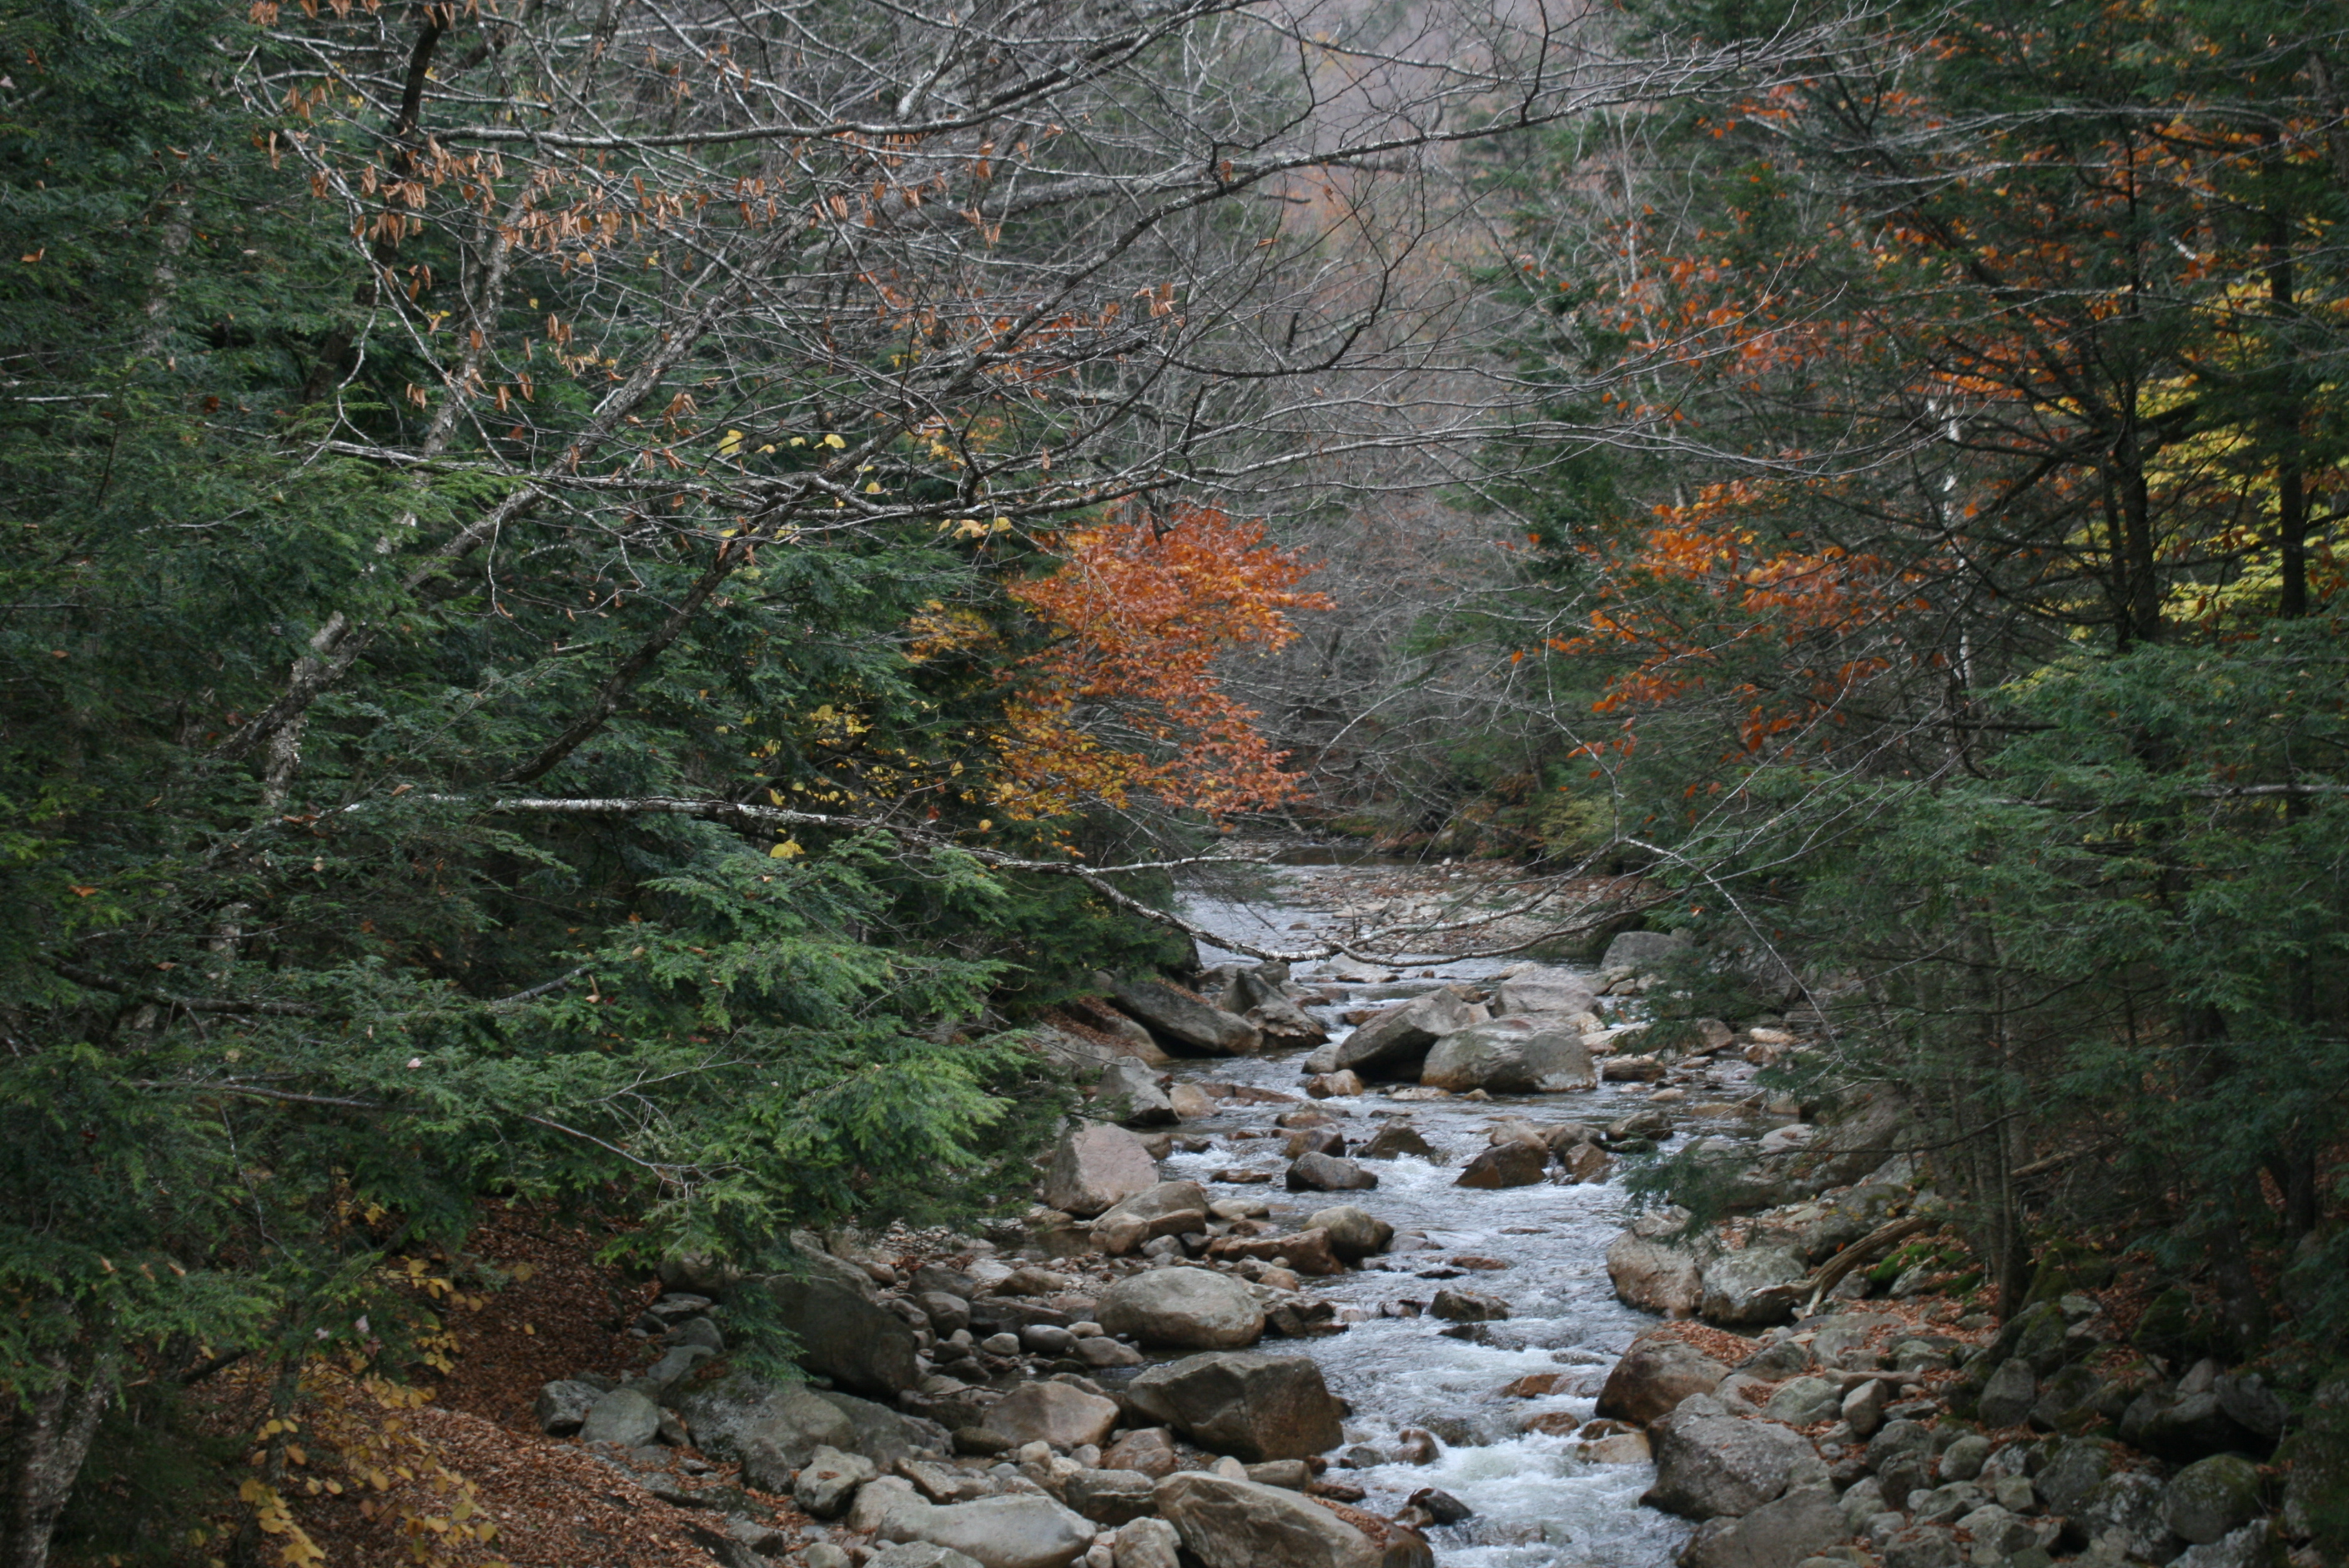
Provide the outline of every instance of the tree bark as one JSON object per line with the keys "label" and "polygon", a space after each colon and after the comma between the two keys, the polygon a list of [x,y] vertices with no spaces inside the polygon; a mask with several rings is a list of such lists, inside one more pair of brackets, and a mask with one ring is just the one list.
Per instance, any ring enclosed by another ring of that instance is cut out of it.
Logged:
{"label": "tree bark", "polygon": [[112,1349],[92,1350],[78,1340],[78,1356],[58,1349],[41,1359],[50,1382],[36,1391],[13,1390],[15,1398],[0,1408],[0,1470],[7,1489],[5,1514],[0,1514],[0,1568],[46,1568],[55,1531],[94,1439],[98,1426],[115,1392],[117,1360]]}

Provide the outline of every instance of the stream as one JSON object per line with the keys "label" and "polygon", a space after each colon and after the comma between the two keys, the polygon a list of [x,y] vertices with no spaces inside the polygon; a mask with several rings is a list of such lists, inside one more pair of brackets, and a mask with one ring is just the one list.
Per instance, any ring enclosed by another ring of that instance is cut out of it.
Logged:
{"label": "stream", "polygon": [[[1383,1463],[1339,1472],[1370,1492],[1366,1506],[1391,1514],[1425,1486],[1447,1491],[1475,1511],[1470,1518],[1426,1532],[1445,1568],[1664,1568],[1690,1532],[1685,1522],[1637,1504],[1654,1477],[1651,1465],[1586,1463],[1569,1426],[1556,1435],[1522,1429],[1527,1418],[1552,1411],[1588,1421],[1607,1370],[1651,1317],[1614,1298],[1603,1253],[1630,1219],[1620,1181],[1476,1191],[1453,1185],[1461,1165],[1487,1145],[1486,1129],[1504,1116],[1604,1123],[1642,1109],[1650,1085],[1604,1083],[1594,1092],[1396,1102],[1387,1083],[1357,1097],[1304,1102],[1335,1118],[1350,1150],[1392,1118],[1406,1118],[1442,1158],[1362,1161],[1380,1184],[1368,1192],[1288,1193],[1278,1180],[1286,1166],[1276,1117],[1298,1106],[1221,1101],[1216,1116],[1185,1124],[1183,1133],[1214,1138],[1210,1152],[1174,1154],[1164,1166],[1169,1178],[1200,1181],[1213,1197],[1268,1202],[1274,1218],[1298,1223],[1318,1208],[1351,1202],[1406,1233],[1423,1233],[1432,1247],[1369,1260],[1371,1266],[1303,1285],[1361,1316],[1343,1334],[1283,1344],[1282,1353],[1312,1355],[1333,1391],[1352,1406],[1347,1439],[1390,1452],[1405,1428],[1433,1431],[1443,1442],[1433,1464]],[[1194,894],[1183,907],[1199,924],[1263,947],[1295,946],[1345,903],[1344,869],[1295,866],[1280,872],[1278,892],[1242,902]],[[1299,985],[1337,989],[1344,1000],[1308,1008],[1339,1039],[1349,1031],[1338,1015],[1455,982],[1485,983],[1513,961],[1488,959],[1410,966],[1368,977],[1350,961],[1295,964],[1291,974]],[[1446,1286],[1497,1296],[1508,1304],[1510,1318],[1482,1326],[1481,1341],[1448,1336],[1436,1318],[1380,1315],[1381,1305],[1406,1299],[1423,1304]],[[1301,1096],[1300,1053],[1176,1063],[1177,1078],[1247,1085]],[[1554,1393],[1527,1399],[1501,1394],[1504,1385],[1535,1372],[1568,1372]],[[1270,1185],[1216,1182],[1212,1173],[1238,1167],[1274,1171]],[[1464,1253],[1508,1266],[1454,1270],[1445,1261]],[[1202,944],[1206,964],[1254,962]]]}

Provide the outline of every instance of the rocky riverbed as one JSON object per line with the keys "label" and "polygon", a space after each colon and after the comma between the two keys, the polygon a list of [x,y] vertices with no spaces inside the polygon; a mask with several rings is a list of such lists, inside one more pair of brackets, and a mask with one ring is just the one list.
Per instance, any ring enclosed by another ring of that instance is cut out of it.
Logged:
{"label": "rocky riverbed", "polygon": [[[1862,1101],[1823,1128],[1757,1085],[1760,1068],[1803,1045],[1801,1014],[1649,1031],[1641,998],[1675,944],[1635,932],[1591,971],[1520,963],[1257,965],[1213,951],[1190,984],[1103,976],[1101,995],[1040,1033],[1040,1047],[1090,1086],[1090,1105],[1060,1141],[1027,1220],[978,1235],[796,1236],[805,1271],[746,1281],[678,1262],[639,1326],[657,1358],[632,1378],[591,1376],[547,1386],[539,1415],[657,1494],[726,1515],[713,1549],[736,1568],[780,1556],[822,1568],[868,1561],[885,1568],[2047,1568],[2057,1560],[2256,1568],[2289,1547],[2311,1480],[2261,1470],[2288,1423],[2258,1380],[2132,1353],[2091,1291],[2039,1302],[2002,1326],[1940,1294],[1933,1263],[1879,1264],[1898,1243],[1938,1230],[1941,1216],[1896,1104]],[[1627,1208],[1626,1162],[1691,1145],[1737,1165],[1739,1219],[1709,1233]],[[1293,870],[1280,899],[1193,907],[1206,920],[1263,933],[1363,918],[1359,872]],[[809,1385],[773,1385],[725,1370],[725,1322],[743,1291],[759,1291],[799,1333]]]}

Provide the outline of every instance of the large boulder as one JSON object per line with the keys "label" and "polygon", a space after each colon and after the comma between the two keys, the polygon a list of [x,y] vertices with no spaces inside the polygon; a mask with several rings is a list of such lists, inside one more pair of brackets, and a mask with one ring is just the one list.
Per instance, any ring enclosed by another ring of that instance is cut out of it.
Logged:
{"label": "large boulder", "polygon": [[1475,1009],[1456,992],[1446,986],[1377,1014],[1339,1043],[1328,1070],[1350,1069],[1367,1078],[1415,1077],[1418,1066],[1437,1041],[1475,1023]]}
{"label": "large boulder", "polygon": [[2162,1518],[2172,1532],[2196,1546],[2216,1542],[2261,1512],[2261,1481],[2258,1465],[2240,1455],[2223,1454],[2202,1459],[2178,1471],[2168,1485],[2163,1497]]}
{"label": "large boulder", "polygon": [[1805,1487],[1789,1492],[1740,1518],[1719,1517],[1702,1526],[1678,1560],[1681,1568],[1791,1568],[1845,1539],[1849,1532],[1836,1493],[1823,1487]]}
{"label": "large boulder", "polygon": [[1595,1088],[1597,1075],[1579,1032],[1562,1026],[1542,1026],[1530,1018],[1510,1016],[1470,1026],[1441,1038],[1430,1050],[1421,1071],[1421,1082],[1459,1092],[1481,1089],[1497,1093],[1549,1092]]}
{"label": "large boulder", "polygon": [[854,1492],[879,1473],[872,1461],[860,1454],[847,1453],[829,1446],[816,1449],[794,1479],[791,1493],[801,1508],[815,1518],[834,1519],[846,1510]]}
{"label": "large boulder", "polygon": [[1050,1207],[1082,1217],[1097,1215],[1123,1200],[1159,1184],[1157,1167],[1139,1138],[1125,1129],[1104,1123],[1081,1120],[1063,1133],[1055,1149],[1051,1165],[1041,1191],[1042,1201]]}
{"label": "large boulder", "polygon": [[2110,1475],[2098,1486],[2076,1515],[2076,1522],[2092,1542],[2111,1546],[2113,1555],[2141,1563],[2167,1563],[2178,1555],[2186,1544],[2172,1532],[2163,1518],[2165,1486],[2153,1475],[2142,1470],[2122,1470]]}
{"label": "large boulder", "polygon": [[619,1387],[602,1394],[587,1412],[578,1432],[584,1444],[616,1443],[628,1449],[653,1442],[660,1424],[661,1410],[652,1398],[635,1388]]}
{"label": "large boulder", "polygon": [[1641,1501],[1693,1520],[1747,1515],[1786,1492],[1804,1460],[1817,1468],[1817,1457],[1808,1441],[1788,1429],[1767,1422],[1732,1417],[1716,1398],[1703,1394],[1690,1396],[1651,1429],[1657,1470],[1656,1482]]}
{"label": "large boulder", "polygon": [[1095,1532],[1094,1524],[1048,1497],[1033,1493],[988,1498],[963,1503],[937,1505],[922,1499],[906,1481],[891,1476],[868,1483],[859,1491],[846,1523],[853,1532],[872,1533],[882,1542],[919,1542],[960,1552],[988,1568],[1065,1568],[1090,1550]]}
{"label": "large boulder", "polygon": [[1048,1381],[1024,1384],[990,1407],[981,1425],[1016,1448],[1032,1441],[1042,1441],[1060,1450],[1104,1442],[1119,1420],[1120,1408],[1116,1402],[1065,1383]]}
{"label": "large boulder", "polygon": [[1473,1158],[1455,1180],[1454,1186],[1489,1190],[1534,1184],[1544,1181],[1547,1161],[1546,1149],[1539,1146],[1514,1141],[1485,1149]]}
{"label": "large boulder", "polygon": [[1203,1269],[1176,1267],[1149,1271],[1118,1282],[1102,1293],[1097,1303],[1097,1320],[1109,1333],[1130,1335],[1146,1346],[1197,1349],[1236,1349],[1254,1343],[1262,1336],[1266,1314],[1247,1286],[1223,1274]]}
{"label": "large boulder", "polygon": [[849,1421],[854,1436],[853,1444],[835,1445],[864,1454],[886,1470],[901,1459],[944,1456],[950,1449],[950,1433],[937,1422],[835,1389],[813,1389],[814,1397],[831,1406]]}
{"label": "large boulder", "polygon": [[1692,1394],[1711,1394],[1732,1369],[1669,1329],[1658,1328],[1640,1334],[1609,1374],[1596,1403],[1596,1415],[1647,1425],[1671,1411]]}
{"label": "large boulder", "polygon": [[1207,1255],[1212,1262],[1247,1258],[1277,1264],[1302,1275],[1322,1276],[1344,1273],[1345,1265],[1335,1253],[1328,1233],[1315,1226],[1301,1231],[1255,1236],[1232,1236],[1218,1239],[1209,1244]]}
{"label": "large boulder", "polygon": [[1308,1229],[1320,1229],[1327,1233],[1331,1249],[1342,1259],[1352,1263],[1385,1251],[1395,1233],[1393,1225],[1352,1204],[1320,1209],[1312,1213],[1306,1222]]}
{"label": "large boulder", "polygon": [[1434,1557],[1423,1538],[1395,1524],[1348,1510],[1346,1514],[1285,1489],[1201,1472],[1185,1472],[1166,1478],[1156,1485],[1158,1511],[1178,1532],[1184,1548],[1207,1568],[1433,1568]]}
{"label": "large boulder", "polygon": [[1263,1036],[1255,1025],[1178,988],[1157,982],[1143,981],[1117,984],[1111,993],[1117,1006],[1147,1026],[1157,1037],[1196,1053],[1218,1056],[1252,1055],[1261,1048]]}
{"label": "large boulder", "polygon": [[880,1303],[864,1273],[827,1254],[802,1248],[801,1272],[771,1275],[763,1282],[775,1305],[777,1318],[798,1342],[800,1364],[813,1374],[831,1378],[837,1385],[888,1398],[917,1385],[923,1375],[916,1360],[918,1347],[908,1323]]}
{"label": "large boulder", "polygon": [[1305,1152],[1290,1164],[1285,1181],[1288,1191],[1343,1191],[1372,1189],[1378,1185],[1378,1177],[1350,1160],[1324,1152]]}
{"label": "large boulder", "polygon": [[1672,1319],[1693,1316],[1702,1297],[1702,1270],[1712,1251],[1708,1245],[1681,1245],[1627,1231],[1609,1247],[1605,1260],[1618,1298],[1630,1305]]}
{"label": "large boulder", "polygon": [[1620,933],[1611,940],[1600,963],[1601,970],[1629,969],[1637,973],[1650,973],[1690,950],[1691,941],[1685,934],[1629,931]]}
{"label": "large boulder", "polygon": [[1497,986],[1491,1007],[1495,1016],[1554,1015],[1573,1016],[1596,1012],[1599,997],[1587,979],[1567,969],[1546,967],[1522,970]]}
{"label": "large boulder", "polygon": [[1144,1416],[1182,1431],[1200,1446],[1251,1462],[1302,1459],[1334,1447],[1342,1440],[1340,1404],[1328,1391],[1318,1364],[1309,1357],[1271,1356],[1250,1352],[1210,1352],[1146,1369],[1126,1385],[1126,1397]]}
{"label": "large boulder", "polygon": [[1095,1106],[1128,1126],[1153,1126],[1173,1124],[1177,1119],[1170,1099],[1159,1083],[1157,1074],[1133,1058],[1121,1057],[1108,1064],[1102,1071],[1094,1091]]}
{"label": "large boulder", "polygon": [[1719,1254],[1703,1266],[1699,1313],[1707,1322],[1732,1326],[1768,1325],[1785,1322],[1792,1317],[1797,1285],[1806,1275],[1800,1255],[1791,1248],[1758,1245]]}
{"label": "large boulder", "polygon": [[791,1473],[803,1466],[820,1446],[849,1450],[858,1447],[858,1429],[846,1413],[802,1384],[771,1385],[740,1375],[690,1392],[678,1401],[678,1411],[688,1424],[696,1447],[713,1459],[740,1461],[745,1483],[772,1493],[789,1491]]}

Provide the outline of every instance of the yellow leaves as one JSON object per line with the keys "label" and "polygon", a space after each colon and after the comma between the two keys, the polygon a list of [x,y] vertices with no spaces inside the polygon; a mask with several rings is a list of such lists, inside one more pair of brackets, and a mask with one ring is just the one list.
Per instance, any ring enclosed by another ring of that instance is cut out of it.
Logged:
{"label": "yellow leaves", "polygon": [[769,858],[790,860],[804,853],[803,848],[794,840],[787,839],[771,847]]}
{"label": "yellow leaves", "polygon": [[824,435],[820,444],[833,449],[844,449],[848,443],[837,433]]}
{"label": "yellow leaves", "polygon": [[730,428],[724,433],[716,449],[719,456],[730,458],[739,455],[745,438],[744,431]]}

